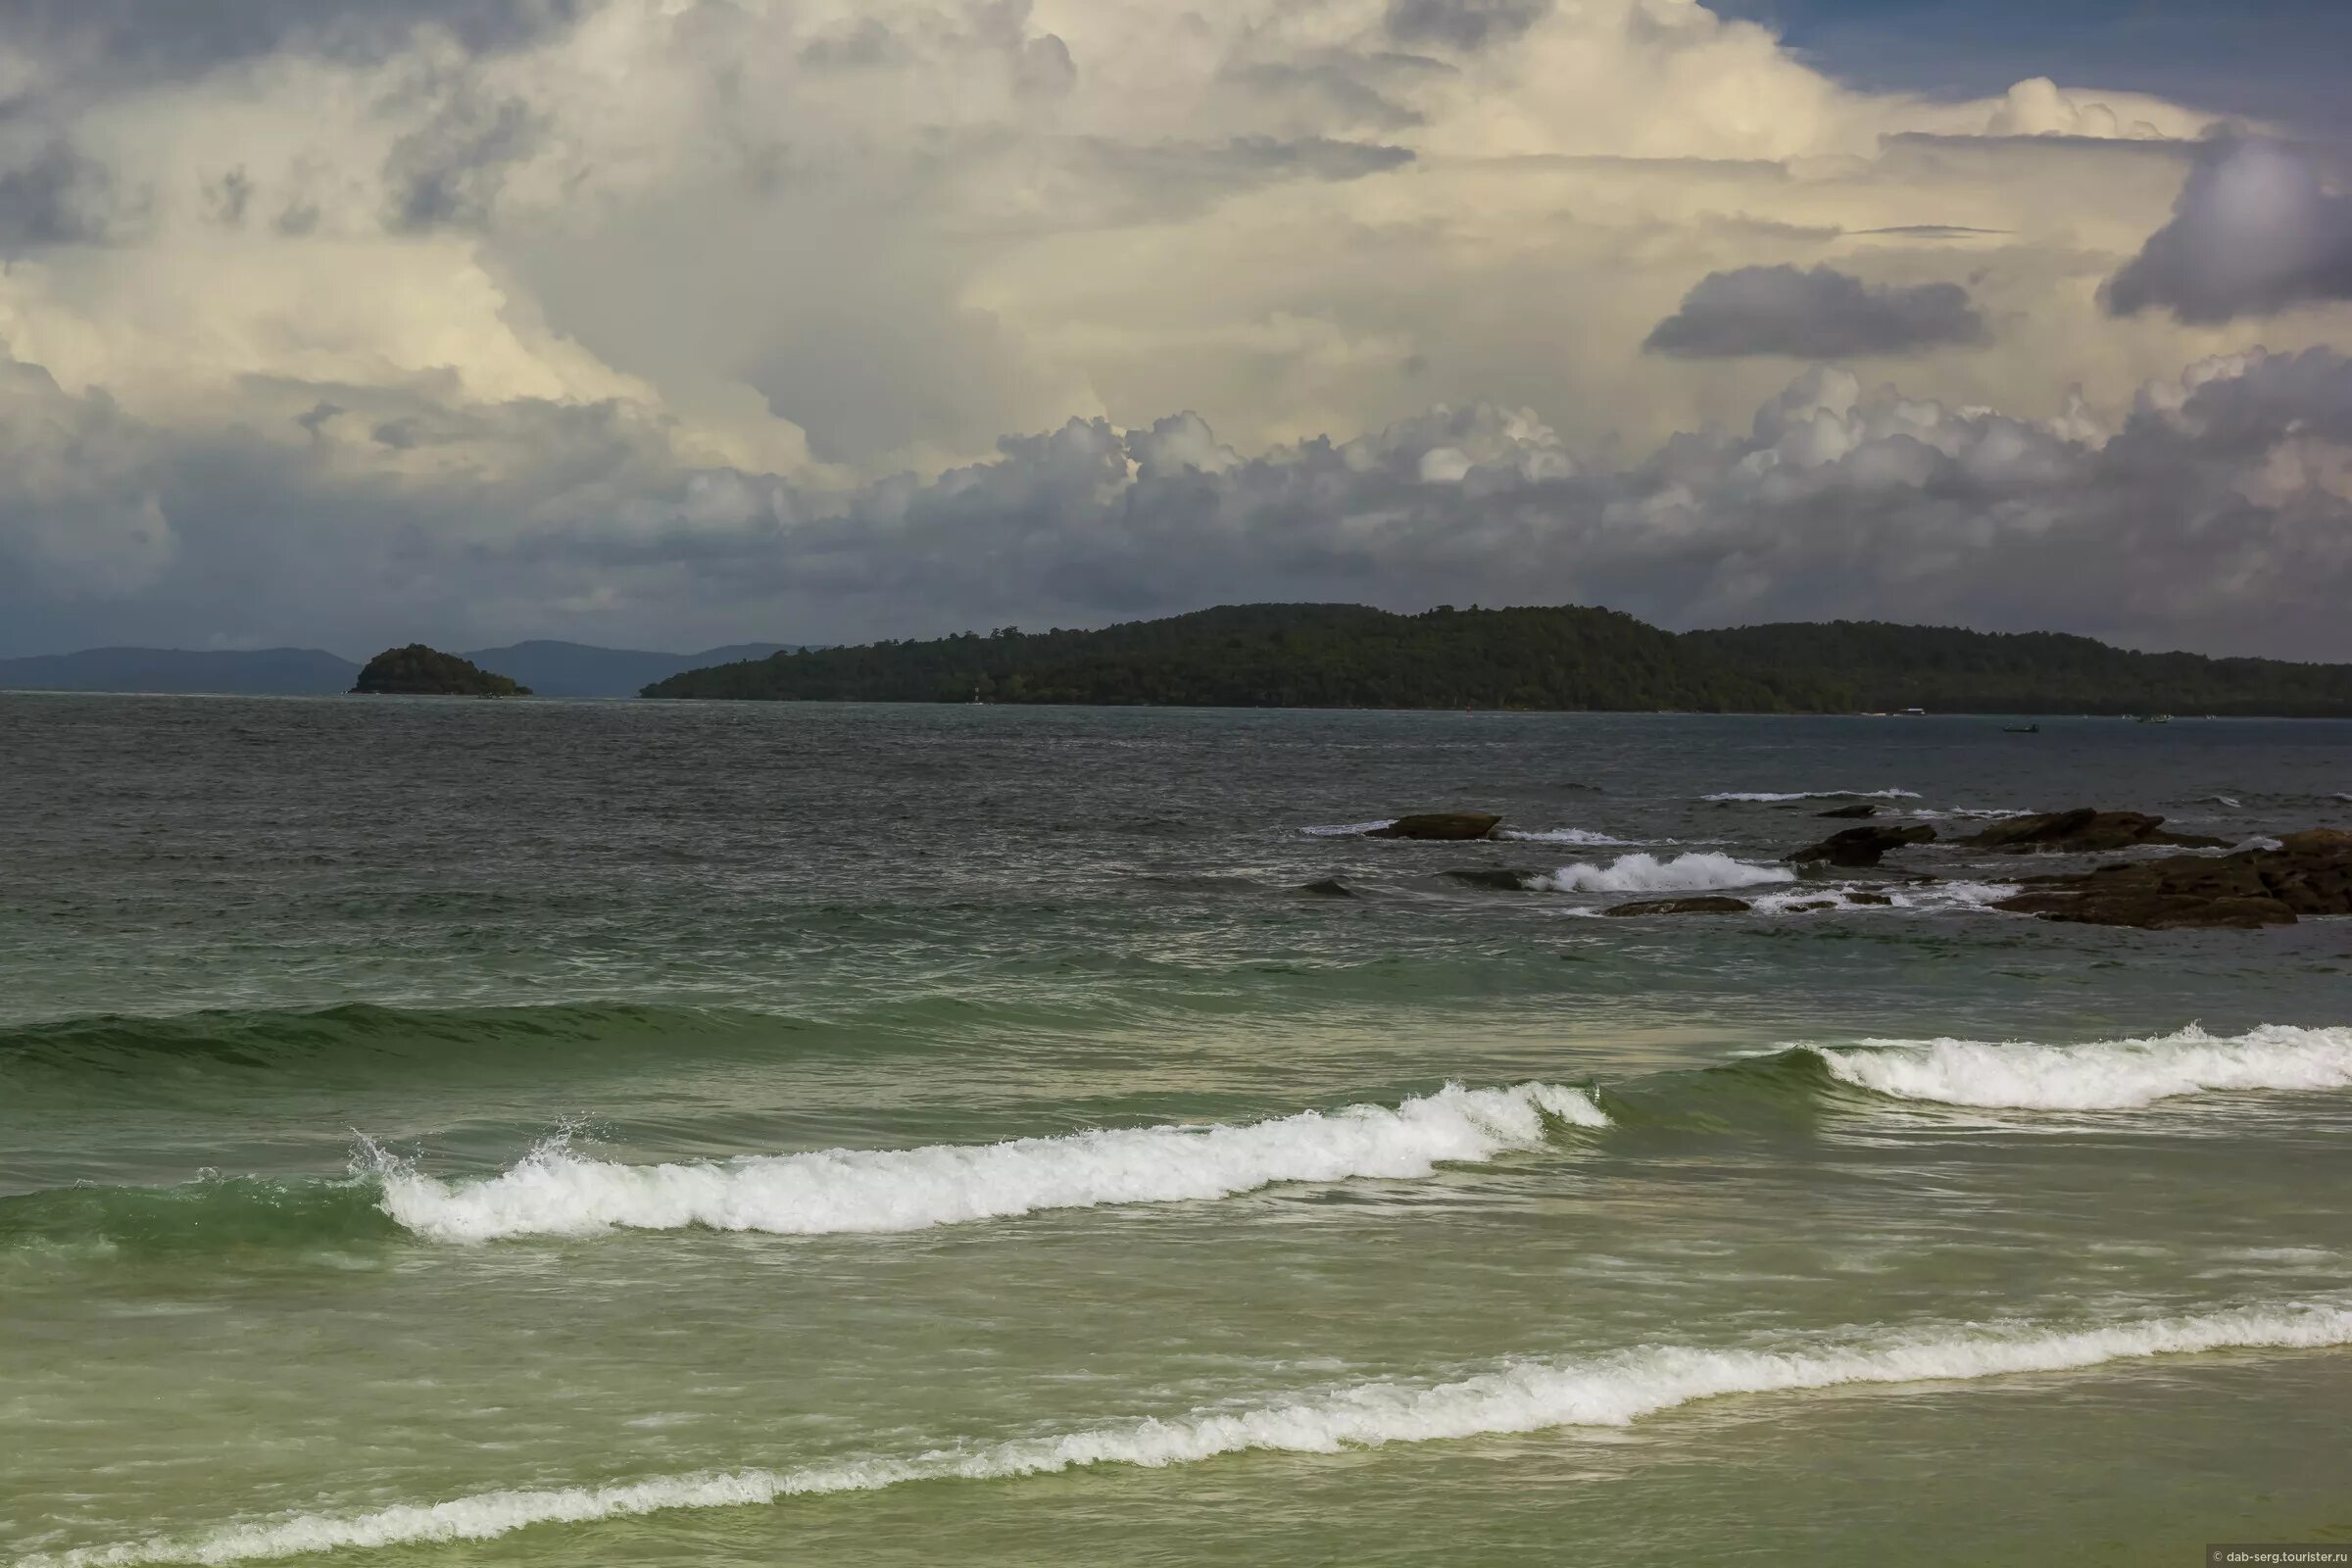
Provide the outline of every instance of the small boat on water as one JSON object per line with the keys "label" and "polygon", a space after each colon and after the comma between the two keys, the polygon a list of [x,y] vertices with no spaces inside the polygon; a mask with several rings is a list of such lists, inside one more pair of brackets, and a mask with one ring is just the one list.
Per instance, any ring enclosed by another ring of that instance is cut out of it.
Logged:
{"label": "small boat on water", "polygon": [[2023,726],[2004,726],[2004,733],[2017,734],[2039,734],[2039,727],[2036,722]]}

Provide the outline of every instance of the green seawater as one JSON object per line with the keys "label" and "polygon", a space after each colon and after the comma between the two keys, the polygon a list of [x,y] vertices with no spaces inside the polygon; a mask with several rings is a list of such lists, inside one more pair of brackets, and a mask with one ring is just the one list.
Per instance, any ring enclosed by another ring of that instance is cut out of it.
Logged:
{"label": "green seawater", "polygon": [[[2352,725],[2285,722],[1907,720],[0,696],[0,1562],[712,1563],[2194,1564],[2210,1541],[2352,1542],[2352,924],[2162,934],[2053,926],[1985,907],[2016,877],[2064,867],[1952,846],[1986,813],[2087,804],[2151,810],[2229,841],[2352,819]],[[1814,814],[1860,798],[1943,835],[1874,871],[1788,882],[1781,856],[1841,825]],[[1455,846],[1378,841],[1341,830],[1453,806],[1498,809],[1525,838]],[[1725,887],[1757,905],[1744,915],[1614,920],[1612,903]],[[1539,879],[1513,892],[1445,874],[1502,867]]]}

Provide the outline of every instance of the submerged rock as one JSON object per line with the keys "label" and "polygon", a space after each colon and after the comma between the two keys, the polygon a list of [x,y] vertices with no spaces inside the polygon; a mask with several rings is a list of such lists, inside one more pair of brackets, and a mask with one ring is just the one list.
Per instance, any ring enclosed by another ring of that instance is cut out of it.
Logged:
{"label": "submerged rock", "polygon": [[1474,811],[1453,811],[1410,814],[1401,817],[1385,827],[1371,830],[1366,837],[1437,841],[1467,841],[1489,838],[1501,820],[1499,814]]}
{"label": "submerged rock", "polygon": [[2184,856],[2102,866],[2084,874],[2037,878],[2022,892],[1994,906],[2056,921],[2135,927],[2140,929],[2224,928],[2247,929],[2295,923],[2302,915],[2352,915],[2352,833],[2328,828],[2285,836],[2276,849],[2254,849],[2219,858]]}
{"label": "submerged rock", "polygon": [[1843,830],[1819,843],[1791,853],[1787,858],[1797,863],[1823,863],[1843,867],[1875,867],[1886,851],[1908,845],[1933,841],[1937,837],[1936,830],[1929,824],[1907,824],[1899,826],[1874,825]]}
{"label": "submerged rock", "polygon": [[1668,914],[1746,913],[1752,907],[1747,902],[1725,896],[1696,896],[1634,902],[1609,907],[1602,912],[1611,916],[1631,916]]}
{"label": "submerged rock", "polygon": [[2152,844],[2180,847],[2227,848],[2228,840],[2164,831],[2164,816],[2131,811],[2106,811],[2085,808],[2008,818],[1994,823],[1963,841],[1967,847],[2006,852],[2096,853]]}
{"label": "submerged rock", "polygon": [[1296,891],[1303,895],[1325,898],[1353,899],[1358,895],[1335,876],[1316,880],[1298,887]]}
{"label": "submerged rock", "polygon": [[1537,873],[1498,867],[1450,868],[1444,873],[1447,877],[1474,886],[1502,891],[1527,892]]}
{"label": "submerged rock", "polygon": [[1818,817],[1837,819],[1857,819],[1874,817],[1880,808],[1876,804],[1864,802],[1839,807],[1815,813]]}

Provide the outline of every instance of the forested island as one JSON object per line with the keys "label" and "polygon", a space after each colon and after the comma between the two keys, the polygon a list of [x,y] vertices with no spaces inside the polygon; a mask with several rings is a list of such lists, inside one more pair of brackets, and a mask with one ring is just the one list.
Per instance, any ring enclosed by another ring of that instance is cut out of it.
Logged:
{"label": "forested island", "polygon": [[470,661],[418,643],[378,654],[363,667],[352,689],[353,694],[509,697],[532,695],[531,690],[508,676],[482,669]]}
{"label": "forested island", "polygon": [[1882,711],[1916,707],[1941,711],[2352,716],[2352,666],[2124,651],[2084,637],[2048,633],[2003,634],[1872,622],[1794,623],[1673,634],[1612,611],[1575,607],[1389,612],[1354,605],[1238,605],[1093,630],[1018,631],[808,650],[690,671],[644,687],[647,698],[1171,706],[1800,712]]}

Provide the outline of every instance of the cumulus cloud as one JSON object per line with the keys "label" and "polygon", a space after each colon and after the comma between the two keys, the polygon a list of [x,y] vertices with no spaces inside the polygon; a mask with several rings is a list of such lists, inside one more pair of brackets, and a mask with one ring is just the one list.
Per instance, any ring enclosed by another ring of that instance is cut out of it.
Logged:
{"label": "cumulus cloud", "polygon": [[[2161,311],[2122,322],[2088,308],[2087,286],[2162,225],[2215,118],[2193,106],[2040,81],[1969,103],[1867,92],[1827,76],[1768,32],[1685,0],[0,0],[0,343],[41,376],[5,430],[25,470],[0,480],[0,628],[24,646],[172,638],[698,641],[719,632],[829,638],[1175,609],[1244,593],[1421,603],[1601,597],[1667,619],[1798,610],[2007,614],[1984,573],[1920,578],[1905,566],[1986,537],[2037,561],[2035,539],[2124,539],[2285,595],[2336,578],[2307,552],[2341,467],[2309,433],[2214,466],[2224,490],[2175,485],[2148,517],[2097,510],[2125,480],[2083,409],[2125,407],[2142,378],[2212,348]],[[1908,357],[1903,397],[1819,376],[1788,392],[1786,358]],[[2315,306],[2270,327],[2275,348],[2307,349],[2346,319]],[[2085,567],[2039,619],[2105,614]],[[2115,614],[2163,630],[2194,618],[2140,594]],[[1985,319],[2033,321],[1982,355],[1920,352],[1981,339]],[[2269,555],[2217,560],[2241,536]]]}
{"label": "cumulus cloud", "polygon": [[2258,141],[2219,145],[2188,174],[2171,219],[2106,285],[2103,302],[2117,316],[2166,308],[2182,321],[2210,323],[2320,302],[2352,301],[2352,192],[2329,186],[2310,155],[2278,144]]}
{"label": "cumulus cloud", "polygon": [[1823,359],[1900,355],[1935,347],[1984,343],[1989,334],[1963,287],[1949,282],[1876,286],[1823,265],[1807,270],[1781,264],[1710,273],[1690,290],[1676,313],[1659,323],[1643,342],[1645,351],[1693,358],[1759,356]]}

